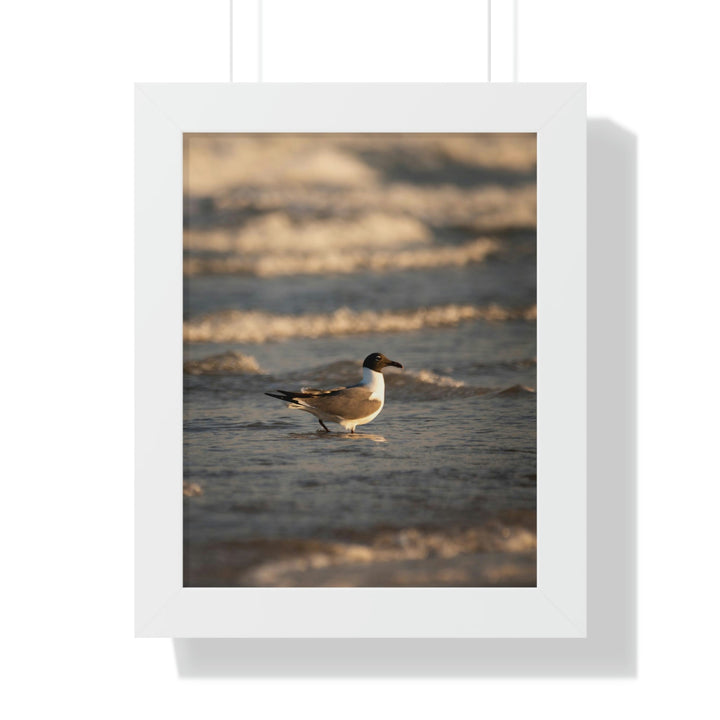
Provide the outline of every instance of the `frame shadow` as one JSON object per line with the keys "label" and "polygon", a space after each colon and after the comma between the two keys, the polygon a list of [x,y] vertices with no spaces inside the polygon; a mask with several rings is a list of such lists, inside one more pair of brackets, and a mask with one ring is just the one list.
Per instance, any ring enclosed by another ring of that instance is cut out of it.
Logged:
{"label": "frame shadow", "polygon": [[636,353],[637,137],[608,119],[588,119],[588,369],[588,638],[578,639],[173,639],[177,670],[180,678],[290,677],[635,677],[637,670],[636,534],[637,528],[636,455]]}

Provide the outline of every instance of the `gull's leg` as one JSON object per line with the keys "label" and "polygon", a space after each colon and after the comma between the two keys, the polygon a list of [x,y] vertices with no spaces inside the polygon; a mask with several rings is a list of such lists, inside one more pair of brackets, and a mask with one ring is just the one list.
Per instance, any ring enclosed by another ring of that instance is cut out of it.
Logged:
{"label": "gull's leg", "polygon": [[329,430],[321,419],[319,419],[319,422],[323,428],[324,428],[326,432],[330,432]]}

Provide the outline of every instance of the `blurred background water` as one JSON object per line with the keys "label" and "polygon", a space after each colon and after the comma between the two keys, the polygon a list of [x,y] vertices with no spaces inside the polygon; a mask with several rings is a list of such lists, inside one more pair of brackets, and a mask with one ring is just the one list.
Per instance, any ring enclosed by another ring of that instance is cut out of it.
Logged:
{"label": "blurred background water", "polygon": [[[536,135],[393,135],[185,135],[184,208],[184,581],[186,586],[489,586],[536,585]],[[386,404],[380,415],[354,435],[323,432],[313,415],[291,411],[263,393],[276,388],[331,387],[358,382],[364,356],[378,351],[405,365],[404,371],[386,370]]]}

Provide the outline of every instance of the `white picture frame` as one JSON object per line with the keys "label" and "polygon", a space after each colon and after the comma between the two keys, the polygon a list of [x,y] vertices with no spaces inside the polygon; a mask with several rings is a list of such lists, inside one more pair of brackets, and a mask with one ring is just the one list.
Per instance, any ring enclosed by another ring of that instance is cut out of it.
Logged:
{"label": "white picture frame", "polygon": [[[334,638],[586,638],[587,617],[586,516],[587,447],[586,298],[586,93],[584,84],[140,84],[136,86],[136,327],[135,630],[138,637]],[[537,407],[537,588],[183,588],[182,537],[182,321],[183,133],[272,132],[537,133],[538,226],[537,231],[538,382]]]}

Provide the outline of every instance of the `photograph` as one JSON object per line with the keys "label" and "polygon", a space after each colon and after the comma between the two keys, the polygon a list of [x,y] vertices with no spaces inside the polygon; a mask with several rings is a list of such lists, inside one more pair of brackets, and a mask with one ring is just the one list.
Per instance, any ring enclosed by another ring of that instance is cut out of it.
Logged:
{"label": "photograph", "polygon": [[533,133],[183,133],[183,587],[537,587],[537,135]]}

